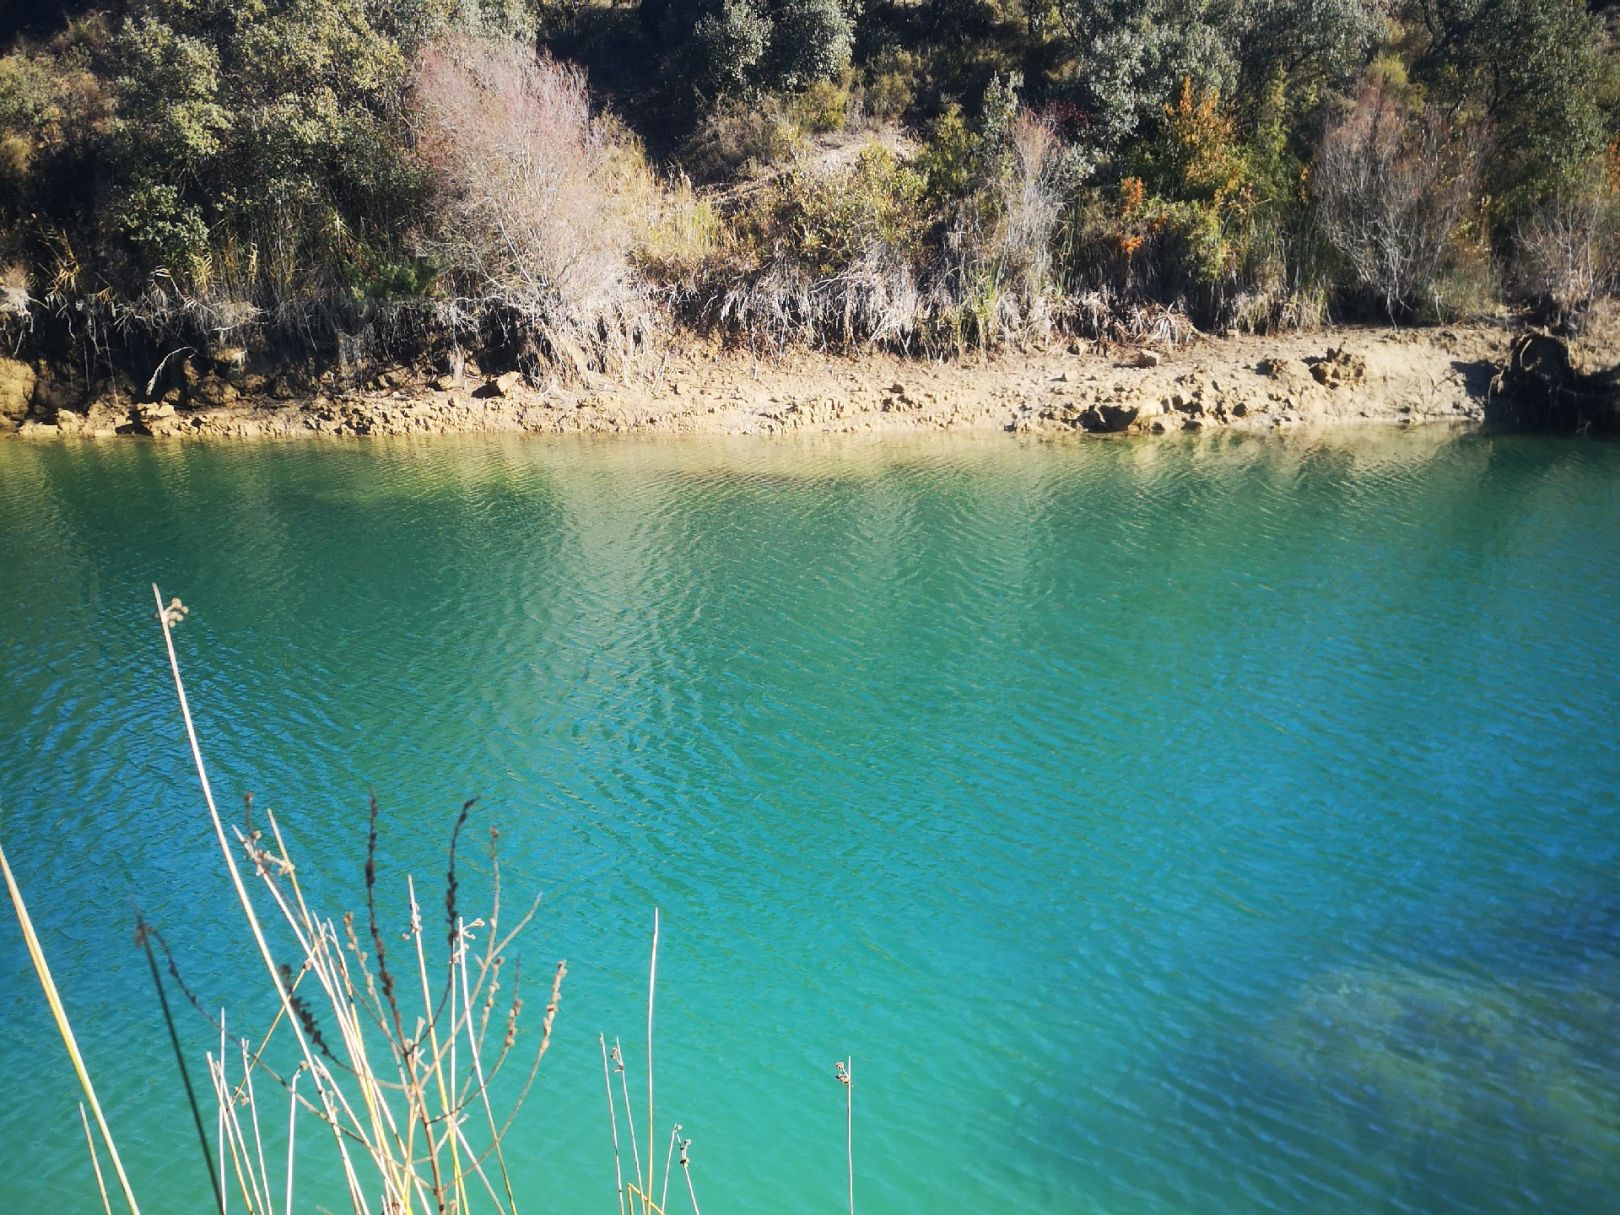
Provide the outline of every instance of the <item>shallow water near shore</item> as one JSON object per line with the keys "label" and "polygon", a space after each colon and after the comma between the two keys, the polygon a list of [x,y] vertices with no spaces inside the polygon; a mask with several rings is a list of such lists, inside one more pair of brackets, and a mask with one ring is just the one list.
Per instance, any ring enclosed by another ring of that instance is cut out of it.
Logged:
{"label": "shallow water near shore", "polygon": [[[249,790],[280,814],[313,892],[334,911],[361,905],[368,789],[382,804],[381,901],[402,929],[406,872],[441,900],[445,841],[466,796],[479,834],[499,826],[507,902],[546,894],[523,948],[528,1020],[537,1026],[554,962],[570,962],[552,1048],[508,1146],[525,1212],[617,1210],[597,1033],[622,1036],[638,1082],[651,908],[659,905],[658,1171],[672,1118],[692,1140],[693,1183],[705,1213],[844,1210],[844,1095],[831,1065],[854,1057],[857,1209],[1143,1213],[1586,1212],[1620,1205],[1620,656],[1620,446],[1432,431],[1319,438],[1040,443],[1005,438],[863,441],[482,439],[224,447],[0,443],[1,829],[146,1213],[207,1211],[211,1201],[132,923],[132,901],[165,932],[193,989],[242,1028],[262,1026],[269,991],[242,939],[184,746],[149,594],[153,580],[193,609],[175,635],[216,788],[227,806]],[[75,1111],[76,1087],[8,911],[0,919],[1,1211],[99,1207]],[[315,1126],[303,1125],[299,1210],[346,1209]],[[464,908],[481,907],[489,868],[475,847],[462,872]],[[210,1030],[189,1011],[180,1023],[199,1077]]]}

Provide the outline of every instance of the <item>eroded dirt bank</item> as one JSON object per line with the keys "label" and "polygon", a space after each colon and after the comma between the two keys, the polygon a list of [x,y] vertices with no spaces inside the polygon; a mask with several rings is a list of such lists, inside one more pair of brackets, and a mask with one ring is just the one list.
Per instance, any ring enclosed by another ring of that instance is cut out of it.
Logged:
{"label": "eroded dirt bank", "polygon": [[1341,329],[1285,336],[1208,339],[1177,350],[1075,348],[938,363],[876,355],[852,357],[796,352],[765,359],[703,346],[654,357],[621,379],[587,376],[585,383],[529,383],[514,371],[498,377],[394,372],[352,389],[331,383],[290,400],[243,391],[223,372],[210,373],[195,396],[217,403],[189,409],[172,402],[99,401],[83,413],[65,409],[22,421],[17,432],[26,437],[147,435],[222,439],[497,432],[572,433],[648,432],[729,434],[897,432],[941,429],[1163,434],[1205,429],[1286,430],[1304,425],[1409,424],[1439,420],[1468,422],[1482,420],[1492,375],[1507,348],[1508,332],[1495,326],[1425,330]]}

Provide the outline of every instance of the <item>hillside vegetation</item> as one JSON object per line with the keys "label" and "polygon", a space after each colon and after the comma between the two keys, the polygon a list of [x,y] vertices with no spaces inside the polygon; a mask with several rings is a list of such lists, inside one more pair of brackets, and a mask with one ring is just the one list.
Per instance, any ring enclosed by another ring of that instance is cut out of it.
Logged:
{"label": "hillside vegetation", "polygon": [[152,397],[197,363],[358,370],[399,363],[606,371],[681,332],[699,331],[761,348],[793,343],[939,354],[1066,335],[1174,342],[1192,329],[1265,331],[1341,318],[1424,324],[1523,308],[1568,327],[1611,282],[1617,247],[1620,91],[1608,12],[1570,0],[676,0],[538,3],[532,0],[130,0],[35,5],[0,28],[0,325],[18,357]]}

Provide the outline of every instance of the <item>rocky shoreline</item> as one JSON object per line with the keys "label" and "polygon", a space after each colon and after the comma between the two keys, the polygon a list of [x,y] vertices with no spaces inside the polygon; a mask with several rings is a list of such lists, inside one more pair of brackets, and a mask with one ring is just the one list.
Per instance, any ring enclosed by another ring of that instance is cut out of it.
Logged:
{"label": "rocky shoreline", "polygon": [[[767,358],[698,345],[654,357],[616,380],[589,373],[568,382],[531,383],[515,370],[496,375],[404,368],[375,376],[363,386],[343,387],[331,374],[304,392],[225,363],[196,371],[186,389],[147,403],[104,398],[83,409],[49,407],[24,397],[25,417],[11,412],[11,426],[20,438],[105,438],[272,439],[493,432],[725,434],[844,433],[973,430],[1051,435],[1076,433],[1163,435],[1209,430],[1286,432],[1302,427],[1483,421],[1492,377],[1510,343],[1507,329],[1484,325],[1431,330],[1341,329],[1278,336],[1205,339],[1176,349],[1075,347],[935,362],[872,354],[850,357],[795,351]],[[12,369],[11,400],[33,384]]]}

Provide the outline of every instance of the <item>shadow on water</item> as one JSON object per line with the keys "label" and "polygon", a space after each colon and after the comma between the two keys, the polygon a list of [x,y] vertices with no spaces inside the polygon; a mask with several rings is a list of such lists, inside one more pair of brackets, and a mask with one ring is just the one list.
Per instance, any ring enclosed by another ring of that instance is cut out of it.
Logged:
{"label": "shadow on water", "polygon": [[1268,1012],[1212,1043],[1208,1038],[1165,1060],[1163,1083],[1185,1094],[1180,1120],[1190,1134],[1178,1147],[1179,1172],[1205,1179],[1206,1209],[1334,1212],[1595,1211],[1612,1209],[1620,1187],[1620,1121],[1612,1097],[1620,1086],[1620,1045],[1613,1030],[1620,1012],[1620,896],[1605,889],[1569,903],[1550,902],[1496,923],[1418,934],[1401,959],[1359,958],[1315,972],[1276,994]]}

